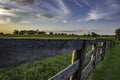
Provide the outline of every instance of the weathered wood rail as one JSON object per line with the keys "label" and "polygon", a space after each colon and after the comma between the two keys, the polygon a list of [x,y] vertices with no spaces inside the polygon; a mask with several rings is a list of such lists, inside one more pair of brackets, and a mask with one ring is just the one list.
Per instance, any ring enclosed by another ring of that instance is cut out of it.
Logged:
{"label": "weathered wood rail", "polygon": [[[1,69],[3,67],[16,65],[27,62],[32,61],[38,59],[43,59],[52,56],[65,53],[71,51],[73,51],[72,58],[72,64],[70,65],[66,68],[49,79],[50,80],[69,80],[67,79],[74,80],[87,80],[89,76],[94,70],[96,66],[100,61],[104,59],[105,54],[109,49],[109,48],[113,46],[114,42],[115,41],[110,40],[100,39],[90,40],[72,39],[65,40],[59,39],[13,39],[9,38],[9,39],[4,38],[0,38],[0,65]],[[92,46],[92,50],[90,51],[86,54],[86,51],[88,46]],[[85,67],[84,64],[89,61],[89,63]],[[101,45],[97,45],[100,43],[101,41]]]}
{"label": "weathered wood rail", "polygon": [[[96,66],[100,61],[104,59],[105,54],[110,48],[111,47],[115,44],[114,41],[110,40],[101,39],[98,39],[94,40],[84,40],[82,43],[82,47],[79,49],[73,51],[72,62],[72,64],[60,72],[55,75],[48,80],[87,80],[91,74],[94,70]],[[86,54],[86,50],[88,46],[91,46],[92,44],[92,50],[90,51]],[[89,62],[85,67],[84,65],[88,59],[89,61]]]}

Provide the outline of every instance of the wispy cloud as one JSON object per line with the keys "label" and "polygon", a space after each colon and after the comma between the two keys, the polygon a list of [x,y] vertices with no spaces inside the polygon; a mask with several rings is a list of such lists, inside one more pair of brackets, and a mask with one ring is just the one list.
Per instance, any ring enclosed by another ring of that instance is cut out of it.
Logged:
{"label": "wispy cloud", "polygon": [[77,5],[80,7],[84,7],[84,5],[89,5],[89,1],[87,0],[73,0],[76,4]]}
{"label": "wispy cloud", "polygon": [[67,20],[63,20],[63,23],[67,23],[68,21]]}
{"label": "wispy cloud", "polygon": [[90,9],[87,14],[88,14],[85,19],[85,20],[90,21],[103,20],[111,20],[115,18],[114,15],[115,15],[119,12],[120,12],[119,6],[120,6],[116,1],[117,0],[111,0],[109,1],[103,1],[102,4],[98,3],[95,3],[95,6]]}
{"label": "wispy cloud", "polygon": [[25,5],[26,4],[33,4],[35,0],[8,0],[11,1],[17,1],[15,2],[21,3]]}
{"label": "wispy cloud", "polygon": [[0,24],[5,24],[6,22],[4,20],[0,20]]}
{"label": "wispy cloud", "polygon": [[12,16],[17,18],[20,17],[24,17],[23,19],[27,18],[30,19],[30,17],[34,17],[34,19],[37,18],[48,18],[54,20],[62,20],[66,19],[67,15],[69,15],[70,11],[68,7],[65,4],[63,0],[52,0],[51,2],[53,2],[51,3],[49,2],[51,1],[49,1],[39,0],[6,0],[4,1],[0,0],[0,6],[3,6],[0,11],[0,15],[4,15],[5,17],[8,16]]}
{"label": "wispy cloud", "polygon": [[0,24],[7,24],[11,22],[11,19],[10,18],[6,18],[4,19],[0,19]]}
{"label": "wispy cloud", "polygon": [[86,19],[84,20],[89,21],[102,20],[104,20],[106,15],[108,14],[102,13],[98,12],[100,11],[94,10],[90,10],[90,12],[88,12],[88,15]]}
{"label": "wispy cloud", "polygon": [[58,21],[64,23],[69,23],[71,21],[76,22],[96,21],[100,20],[100,21],[104,20],[108,20],[119,19],[118,14],[120,11],[119,6],[120,8],[120,2],[119,4],[118,0],[109,0],[93,1],[95,2],[88,0],[0,0],[0,19],[2,20],[6,20],[4,19],[9,18],[11,22],[14,22],[18,23],[22,21],[23,24],[25,20],[25,23],[34,20],[38,20],[43,19],[50,20],[55,22]]}
{"label": "wispy cloud", "polygon": [[39,1],[39,0],[35,2],[35,6],[36,6],[38,12],[37,13],[39,14],[36,14],[40,16],[40,18],[44,17],[42,18],[51,18],[60,19],[64,19],[70,12],[70,11],[63,2],[62,0],[53,0],[53,3],[57,5],[53,6],[53,5],[49,3],[44,1]]}
{"label": "wispy cloud", "polygon": [[76,4],[77,5],[80,7],[82,7],[82,4],[78,1],[80,0],[74,0],[74,1]]}
{"label": "wispy cloud", "polygon": [[8,12],[10,11],[10,8],[6,7],[0,7],[0,15],[9,16],[15,16],[15,14],[13,13]]}

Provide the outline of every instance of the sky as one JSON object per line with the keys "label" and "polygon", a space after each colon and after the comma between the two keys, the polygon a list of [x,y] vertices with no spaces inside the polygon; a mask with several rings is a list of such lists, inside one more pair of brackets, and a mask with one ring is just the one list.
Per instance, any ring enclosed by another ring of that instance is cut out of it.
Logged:
{"label": "sky", "polygon": [[0,32],[10,33],[14,30],[16,29],[19,30],[25,30],[23,29],[30,30],[34,30],[38,29],[41,31],[48,31],[59,32],[71,33],[80,34],[86,34],[91,32],[95,32],[101,34],[110,34],[110,35],[114,34],[115,30],[115,29],[120,28],[120,0],[0,0]]}

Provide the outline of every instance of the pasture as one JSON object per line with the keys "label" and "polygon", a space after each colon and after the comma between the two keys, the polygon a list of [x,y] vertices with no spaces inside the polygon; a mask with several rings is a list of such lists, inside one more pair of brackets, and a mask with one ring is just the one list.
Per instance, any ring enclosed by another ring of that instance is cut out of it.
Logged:
{"label": "pasture", "polygon": [[47,39],[79,39],[77,38],[82,39],[92,39],[99,38],[110,39],[114,40],[112,39],[116,39],[115,36],[110,35],[112,36],[104,36],[94,37],[90,36],[76,35],[15,35],[11,34],[7,34],[5,35],[0,35],[0,38],[34,38]]}

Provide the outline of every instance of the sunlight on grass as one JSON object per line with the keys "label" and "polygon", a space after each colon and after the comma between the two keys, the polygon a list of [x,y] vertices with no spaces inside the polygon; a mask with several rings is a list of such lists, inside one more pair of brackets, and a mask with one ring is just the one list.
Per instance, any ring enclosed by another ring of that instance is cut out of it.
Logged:
{"label": "sunlight on grass", "polygon": [[98,64],[94,72],[90,78],[89,80],[120,80],[119,76],[120,78],[120,63],[119,65],[120,59],[120,43],[119,43],[115,45],[106,55],[104,60]]}

